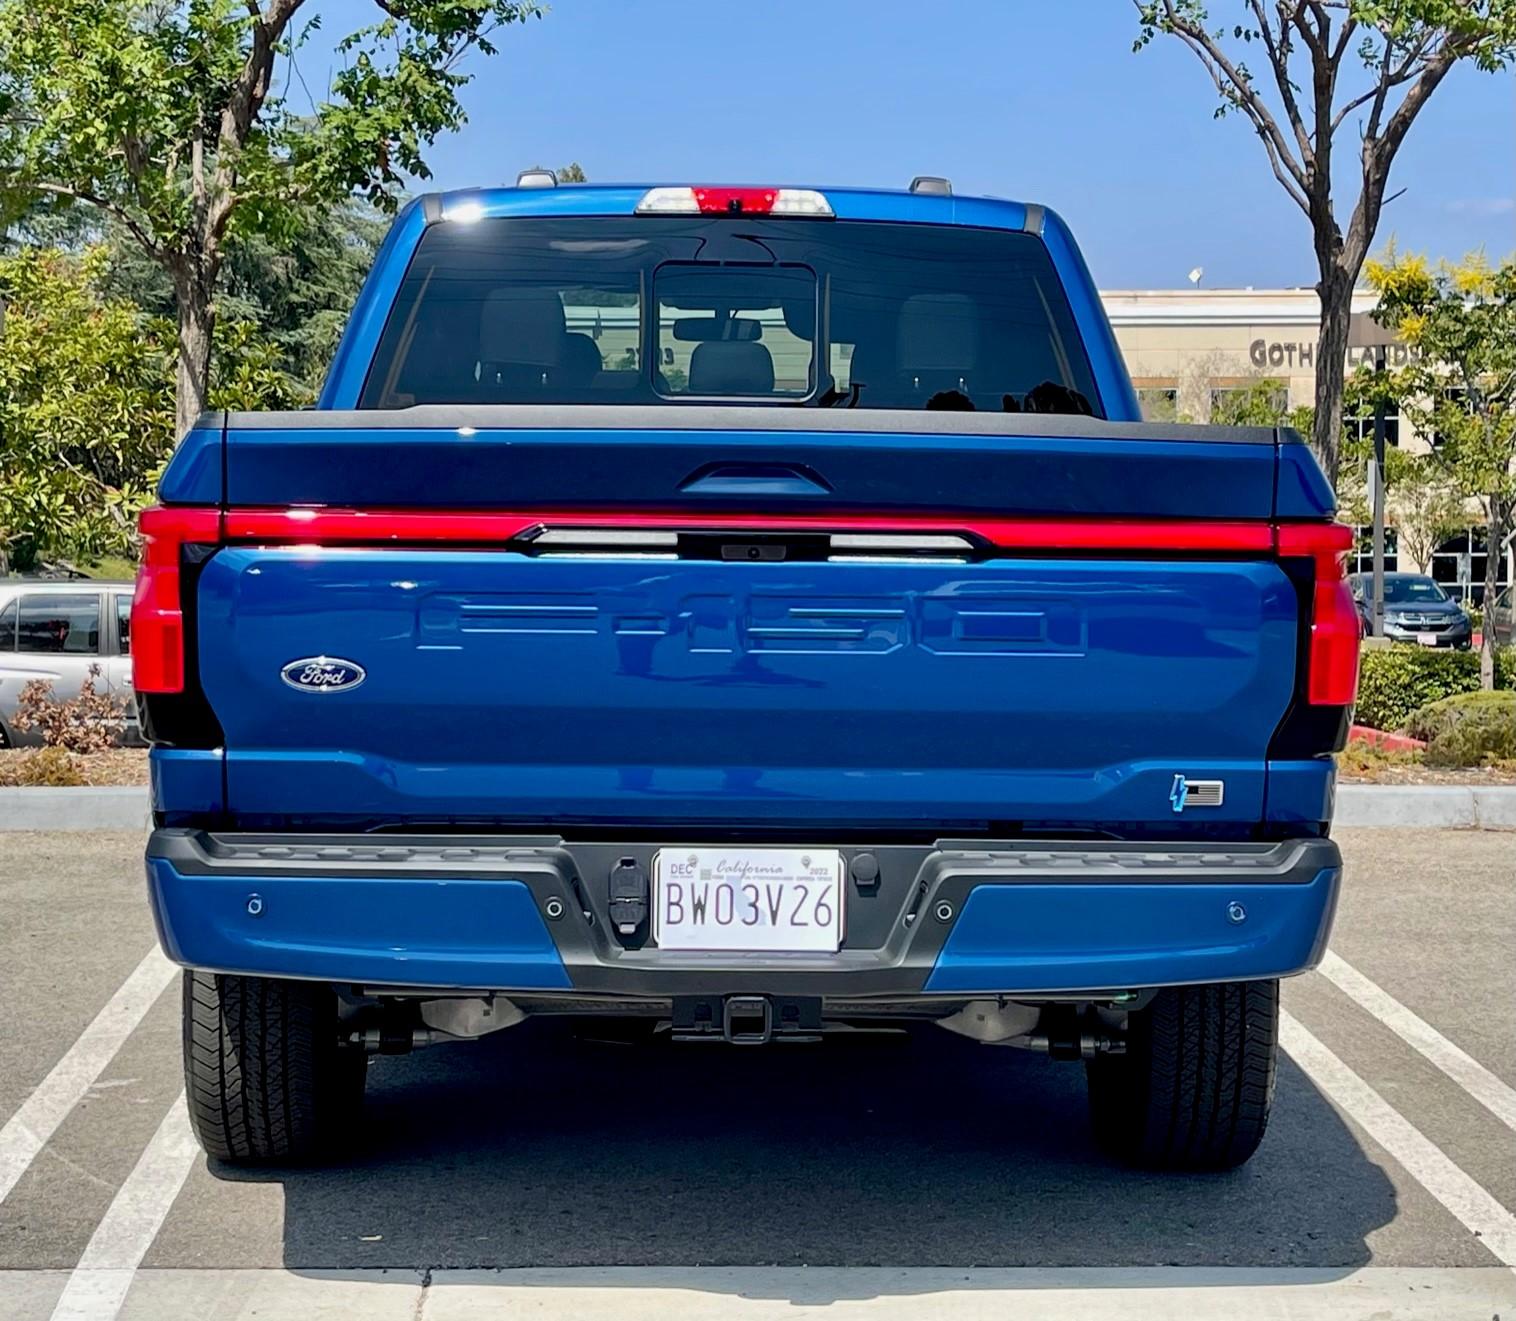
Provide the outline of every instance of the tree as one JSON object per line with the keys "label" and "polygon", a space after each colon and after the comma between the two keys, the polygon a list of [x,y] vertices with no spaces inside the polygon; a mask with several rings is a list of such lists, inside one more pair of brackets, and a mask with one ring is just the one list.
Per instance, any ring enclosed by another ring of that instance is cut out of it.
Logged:
{"label": "tree", "polygon": [[[1395,529],[1399,550],[1416,566],[1427,566],[1435,549],[1444,541],[1467,527],[1470,518],[1464,500],[1434,456],[1412,453],[1395,445],[1385,446],[1386,525]],[[1366,474],[1373,452],[1372,431],[1345,427],[1342,454],[1343,461],[1337,488],[1341,517],[1361,527],[1373,522]],[[1392,378],[1361,366],[1345,383],[1345,408],[1356,417],[1370,416],[1381,401],[1388,413],[1401,409],[1394,395]]]}
{"label": "tree", "polygon": [[294,22],[311,0],[0,0],[0,190],[13,211],[48,196],[95,207],[119,224],[172,281],[177,322],[176,427],[182,433],[206,403],[219,285],[230,237],[239,233],[281,234],[290,224],[294,204],[339,201],[357,189],[379,207],[393,209],[403,173],[427,178],[424,148],[465,119],[459,93],[469,79],[457,66],[469,51],[494,52],[493,33],[538,11],[535,0],[375,0],[378,20],[343,37],[336,48],[345,60],[323,100],[302,117],[275,90],[277,64],[287,72],[317,19],[296,30]]}
{"label": "tree", "polygon": [[0,280],[8,305],[0,346],[0,558],[26,569],[39,557],[91,558],[126,545],[134,512],[148,494],[147,478],[161,463],[172,436],[172,363],[162,332],[130,304],[100,298],[96,286],[106,255],[97,249],[81,259],[55,251],[33,250],[0,259]]}
{"label": "tree", "polygon": [[[218,326],[246,323],[277,350],[280,368],[288,378],[288,390],[306,402],[314,398],[388,222],[370,205],[355,198],[333,204],[293,206],[285,232],[276,237],[260,232],[233,233],[228,240],[218,302]],[[119,225],[108,225],[104,236],[110,253],[103,286],[106,293],[123,297],[155,315],[174,317],[174,288],[167,275]],[[218,377],[219,358],[213,363],[212,390]]]}
{"label": "tree", "polygon": [[[176,336],[172,323],[104,290],[109,251],[98,245],[78,254],[30,248],[0,260],[0,289],[8,303],[0,344],[0,566],[30,567],[38,560],[90,560],[131,550],[135,512],[148,501],[158,472],[173,447]],[[225,321],[218,329],[218,368],[210,400],[227,408],[290,407],[308,397],[293,393],[280,366],[280,350],[246,321]]]}
{"label": "tree", "polygon": [[[1414,120],[1453,67],[1462,60],[1488,72],[1505,68],[1516,53],[1516,0],[1233,0],[1240,22],[1213,21],[1204,0],[1134,0],[1142,27],[1133,48],[1139,50],[1161,34],[1174,35],[1199,58],[1221,98],[1216,114],[1241,113],[1260,138],[1274,176],[1311,223],[1322,317],[1317,348],[1314,443],[1328,476],[1335,484],[1339,468],[1342,404],[1352,293],[1377,232],[1393,162]],[[1355,200],[1344,228],[1333,190],[1336,148],[1340,131],[1356,132],[1358,160]],[[1268,66],[1270,87],[1255,79],[1246,59],[1255,50]],[[1362,67],[1351,88],[1338,88],[1344,68]]]}
{"label": "tree", "polygon": [[[1374,319],[1394,330],[1414,352],[1410,363],[1391,374],[1389,386],[1400,401],[1402,416],[1410,418],[1420,433],[1433,439],[1432,458],[1460,494],[1476,499],[1486,519],[1487,543],[1484,602],[1496,601],[1499,568],[1516,510],[1516,259],[1494,269],[1477,253],[1457,265],[1443,263],[1434,268],[1418,255],[1367,263],[1368,279],[1381,298]],[[1493,687],[1495,638],[1493,628],[1485,629],[1480,671],[1485,687]]]}
{"label": "tree", "polygon": [[1311,410],[1304,406],[1291,410],[1288,405],[1288,387],[1285,381],[1268,378],[1257,378],[1238,388],[1216,392],[1209,420],[1215,425],[1275,427],[1286,426],[1308,431],[1311,426]]}

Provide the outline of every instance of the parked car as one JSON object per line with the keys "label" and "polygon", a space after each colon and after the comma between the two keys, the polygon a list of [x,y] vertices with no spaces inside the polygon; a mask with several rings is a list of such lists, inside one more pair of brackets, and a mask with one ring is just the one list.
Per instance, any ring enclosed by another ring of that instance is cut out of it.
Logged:
{"label": "parked car", "polygon": [[[162,947],[184,967],[185,1064],[193,1125],[204,1148],[228,1162],[329,1158],[353,1128],[369,1054],[476,1037],[538,1015],[642,1017],[678,1042],[814,1042],[833,1029],[920,1023],[1085,1064],[1096,1136],[1117,1157],[1171,1169],[1237,1166],[1262,1140],[1274,1088],[1280,979],[1313,967],[1325,949],[1342,868],[1327,826],[1357,675],[1358,623],[1342,569],[1351,538],[1309,448],[1289,429],[1145,424],[1090,275],[1061,219],[1041,206],[953,195],[941,180],[903,191],[559,186],[426,195],[399,214],[355,307],[315,410],[207,415],[183,439],[141,524],[146,549],[133,619],[138,697],[151,739],[156,820],[145,858]],[[594,335],[603,308],[618,307],[634,350]]]}
{"label": "parked car", "polygon": [[[1470,648],[1473,632],[1470,617],[1442,586],[1428,576],[1406,572],[1389,572],[1384,575],[1384,635],[1392,640],[1432,647]],[[1372,602],[1373,576],[1369,572],[1351,575],[1349,581],[1365,636],[1372,634]]]}
{"label": "parked car", "polygon": [[127,741],[136,740],[136,715],[132,695],[132,671],[129,650],[133,584],[92,580],[0,579],[0,747],[39,744],[42,738],[35,733],[16,730],[14,720],[21,689],[36,678],[51,681],[55,697],[66,699],[76,695],[96,664],[100,670],[94,690],[118,696],[127,708]]}

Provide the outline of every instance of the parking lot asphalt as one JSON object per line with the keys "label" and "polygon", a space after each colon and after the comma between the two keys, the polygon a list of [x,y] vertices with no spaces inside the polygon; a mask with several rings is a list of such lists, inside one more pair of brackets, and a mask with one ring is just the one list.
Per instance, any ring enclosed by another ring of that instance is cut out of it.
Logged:
{"label": "parking lot asphalt", "polygon": [[536,1022],[484,1040],[373,1062],[365,1115],[348,1156],[326,1168],[238,1171],[209,1162],[188,1146],[180,1113],[178,979],[154,949],[135,834],[7,834],[0,839],[0,1318],[325,1315],[765,1315],[777,1298],[788,1315],[911,1315],[902,1301],[932,1295],[936,1314],[973,1316],[999,1290],[1017,1293],[1027,1315],[1147,1316],[1174,1297],[1190,1315],[1265,1316],[1490,1316],[1516,1307],[1516,833],[1379,829],[1339,832],[1349,870],[1328,964],[1286,986],[1287,1033],[1271,1130],[1255,1160],[1230,1176],[1162,1177],[1112,1167],[1091,1146],[1079,1067],[957,1039],[940,1031],[757,1049],[597,1042]]}

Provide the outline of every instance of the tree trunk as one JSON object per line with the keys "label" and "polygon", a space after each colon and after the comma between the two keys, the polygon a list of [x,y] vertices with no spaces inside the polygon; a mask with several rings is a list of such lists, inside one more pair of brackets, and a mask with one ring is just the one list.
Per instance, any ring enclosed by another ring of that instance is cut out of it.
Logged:
{"label": "tree trunk", "polygon": [[1354,279],[1334,261],[1323,265],[1318,290],[1321,307],[1321,321],[1316,353],[1313,443],[1319,460],[1334,490],[1338,484],[1343,416],[1343,394]]}
{"label": "tree trunk", "polygon": [[214,288],[214,277],[204,281],[193,272],[175,272],[175,286],[178,320],[176,395],[176,438],[181,438],[193,425],[206,406],[215,310],[209,291]]}
{"label": "tree trunk", "polygon": [[1486,503],[1488,517],[1486,547],[1486,567],[1484,579],[1482,641],[1480,657],[1481,687],[1488,691],[1494,688],[1496,646],[1497,640],[1493,614],[1498,592],[1499,570],[1504,557],[1504,541],[1511,518],[1510,502],[1497,496],[1492,496]]}

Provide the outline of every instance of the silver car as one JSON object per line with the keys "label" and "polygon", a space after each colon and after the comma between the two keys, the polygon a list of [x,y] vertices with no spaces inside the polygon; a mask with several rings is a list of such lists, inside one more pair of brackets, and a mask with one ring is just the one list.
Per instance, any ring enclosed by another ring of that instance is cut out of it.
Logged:
{"label": "silver car", "polygon": [[128,708],[127,742],[137,742],[129,649],[132,584],[120,582],[0,579],[0,747],[40,743],[37,733],[20,734],[13,725],[21,689],[32,679],[50,680],[56,698],[75,697],[94,664],[101,668],[94,689],[120,697]]}

